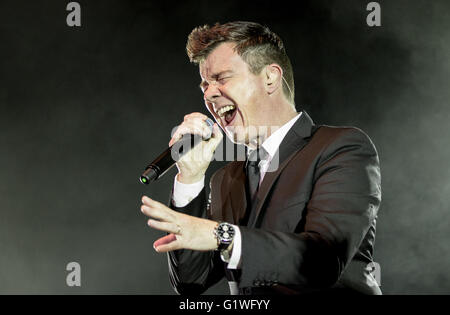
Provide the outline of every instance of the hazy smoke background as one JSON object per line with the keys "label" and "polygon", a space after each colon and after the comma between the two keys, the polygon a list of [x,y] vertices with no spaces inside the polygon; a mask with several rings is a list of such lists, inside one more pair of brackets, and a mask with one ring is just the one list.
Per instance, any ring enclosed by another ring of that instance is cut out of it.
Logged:
{"label": "hazy smoke background", "polygon": [[[174,294],[168,281],[166,256],[154,252],[151,243],[163,233],[149,229],[139,210],[140,198],[144,193],[166,203],[175,170],[159,182],[146,187],[138,183],[138,176],[146,164],[168,144],[171,129],[180,122],[185,114],[195,111],[205,112],[200,92],[198,70],[188,62],[184,49],[187,35],[196,25],[237,20],[253,20],[267,25],[282,37],[294,65],[297,107],[305,109],[317,123],[358,126],[368,133],[378,148],[382,164],[383,200],[379,215],[375,259],[382,267],[382,289],[385,294],[450,293],[449,205],[450,201],[449,130],[450,19],[448,1],[379,1],[382,9],[382,27],[371,28],[366,25],[366,1],[296,1],[296,5],[279,1],[143,1],[79,1],[82,9],[82,28],[69,28],[66,23],[65,1],[0,1],[0,293],[133,293]],[[80,262],[82,269],[82,288],[66,287],[66,264],[72,261]],[[226,283],[222,282],[208,293],[227,293]],[[208,174],[222,165],[216,162]]]}

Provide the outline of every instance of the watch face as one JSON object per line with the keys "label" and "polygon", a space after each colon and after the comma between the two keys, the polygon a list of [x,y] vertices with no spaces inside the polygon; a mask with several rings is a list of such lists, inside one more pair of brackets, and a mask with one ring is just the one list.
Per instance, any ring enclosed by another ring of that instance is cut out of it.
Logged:
{"label": "watch face", "polygon": [[235,232],[233,227],[230,225],[226,223],[221,223],[218,227],[217,231],[218,237],[221,243],[228,243],[232,241],[233,237]]}

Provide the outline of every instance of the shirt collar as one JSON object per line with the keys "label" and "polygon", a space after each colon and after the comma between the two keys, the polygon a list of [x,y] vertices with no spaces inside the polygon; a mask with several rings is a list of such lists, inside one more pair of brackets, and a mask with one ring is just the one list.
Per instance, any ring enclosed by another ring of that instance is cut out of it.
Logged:
{"label": "shirt collar", "polygon": [[[264,141],[261,146],[265,149],[269,156],[270,161],[271,160],[275,154],[279,147],[282,141],[288,132],[294,124],[300,117],[302,114],[301,112],[293,118],[278,129],[273,133],[266,139]],[[249,151],[250,155],[251,151]]]}

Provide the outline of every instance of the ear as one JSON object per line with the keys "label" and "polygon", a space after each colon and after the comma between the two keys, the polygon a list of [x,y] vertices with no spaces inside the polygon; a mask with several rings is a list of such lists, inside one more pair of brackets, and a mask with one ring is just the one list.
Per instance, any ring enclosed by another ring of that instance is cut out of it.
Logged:
{"label": "ear", "polygon": [[283,71],[281,67],[277,64],[270,64],[272,65],[268,65],[263,69],[264,81],[264,85],[267,92],[270,95],[282,87],[282,81]]}

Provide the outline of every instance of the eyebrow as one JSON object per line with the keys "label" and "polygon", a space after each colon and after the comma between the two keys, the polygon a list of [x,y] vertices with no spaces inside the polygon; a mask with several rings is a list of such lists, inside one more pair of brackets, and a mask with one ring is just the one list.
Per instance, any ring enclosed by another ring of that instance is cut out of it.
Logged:
{"label": "eyebrow", "polygon": [[[225,71],[221,71],[212,75],[211,77],[213,78],[217,78],[221,76],[222,75],[234,72],[231,70],[223,70]],[[199,88],[202,89],[203,89],[204,86],[207,85],[206,81],[202,81],[199,85]]]}

